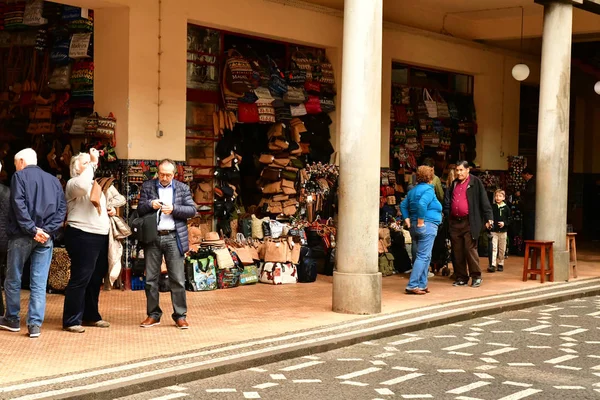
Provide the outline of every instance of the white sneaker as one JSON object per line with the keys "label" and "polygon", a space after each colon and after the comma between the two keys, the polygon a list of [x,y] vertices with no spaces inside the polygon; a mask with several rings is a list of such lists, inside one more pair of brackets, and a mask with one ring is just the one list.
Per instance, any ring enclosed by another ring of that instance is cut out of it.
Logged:
{"label": "white sneaker", "polygon": [[435,276],[436,275],[432,272],[429,272],[428,274],[428,278],[431,278]]}
{"label": "white sneaker", "polygon": [[410,269],[404,272],[406,274],[410,274],[412,271],[412,269]]}

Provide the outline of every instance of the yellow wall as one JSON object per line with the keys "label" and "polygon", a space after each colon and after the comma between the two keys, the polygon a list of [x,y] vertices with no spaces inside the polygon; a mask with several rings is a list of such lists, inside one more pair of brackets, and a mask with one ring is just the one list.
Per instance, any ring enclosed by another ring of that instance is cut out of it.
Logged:
{"label": "yellow wall", "polygon": [[[104,0],[116,5],[129,6],[129,25],[117,27],[121,39],[116,40],[111,36],[114,53],[106,50],[101,52],[107,59],[98,61],[98,66],[117,65],[129,70],[128,76],[115,75],[115,81],[128,87],[128,119],[118,115],[120,132],[128,132],[119,137],[119,155],[123,157],[124,146],[128,147],[126,157],[131,158],[157,159],[165,157],[183,160],[185,156],[185,138],[186,30],[188,22],[226,30],[327,48],[336,72],[338,91],[341,91],[342,28],[344,23],[338,16],[287,6],[273,2],[254,0],[222,0],[218,1],[174,0],[162,0],[163,13],[162,30],[163,52],[161,71],[161,127],[165,136],[157,139],[158,41],[158,0]],[[389,160],[389,112],[392,60],[475,75],[475,100],[479,126],[477,160],[484,169],[506,169],[506,156],[518,153],[518,128],[519,86],[510,75],[511,66],[518,61],[498,53],[450,42],[431,36],[387,28],[383,35],[382,165],[387,167]],[[96,35],[99,43],[109,43],[102,35],[110,35],[110,14],[123,17],[123,10],[119,8],[108,8],[100,11]],[[114,99],[110,90],[99,89],[96,94],[99,106],[108,107]],[[335,113],[332,128],[334,147],[338,141],[339,113]],[[111,108],[123,111],[123,92]],[[98,72],[102,82],[110,87],[110,75]],[[501,143],[505,157],[500,156]],[[122,58],[128,53],[127,61]]]}

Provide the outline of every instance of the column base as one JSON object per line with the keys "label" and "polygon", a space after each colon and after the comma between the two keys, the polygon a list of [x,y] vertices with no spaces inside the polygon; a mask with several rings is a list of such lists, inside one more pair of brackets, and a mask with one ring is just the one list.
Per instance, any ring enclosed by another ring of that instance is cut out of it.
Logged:
{"label": "column base", "polygon": [[570,277],[569,264],[569,251],[558,251],[554,248],[554,279],[556,282],[563,281],[568,281]]}
{"label": "column base", "polygon": [[377,314],[381,312],[381,301],[382,277],[381,273],[345,273],[335,271],[333,277],[333,295],[332,308],[333,312],[363,315]]}

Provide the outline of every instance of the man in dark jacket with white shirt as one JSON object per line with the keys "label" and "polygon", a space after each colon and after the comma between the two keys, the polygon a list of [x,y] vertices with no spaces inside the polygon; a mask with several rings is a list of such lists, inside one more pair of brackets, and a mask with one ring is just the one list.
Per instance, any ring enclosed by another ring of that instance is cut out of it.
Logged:
{"label": "man in dark jacket with white shirt", "polygon": [[25,262],[29,257],[31,274],[29,306],[27,324],[30,338],[40,337],[40,329],[44,319],[46,300],[46,287],[53,249],[53,239],[64,223],[66,212],[66,204],[63,189],[57,178],[45,172],[37,166],[37,154],[33,149],[27,148],[17,153],[14,159],[17,172],[13,176],[11,182],[10,210],[8,221],[8,243],[7,276],[5,282],[6,308],[5,316],[0,319],[0,328],[13,332],[20,331],[20,300],[21,280]]}
{"label": "man in dark jacket with white shirt", "polygon": [[159,163],[158,170],[158,179],[147,181],[142,186],[137,212],[141,216],[154,212],[158,212],[158,237],[154,242],[146,244],[144,249],[146,268],[146,278],[145,291],[147,299],[147,317],[140,326],[146,328],[159,324],[162,314],[159,304],[159,289],[158,284],[163,256],[167,267],[174,311],[172,317],[177,327],[181,329],[186,329],[190,327],[186,319],[187,310],[185,284],[184,261],[184,255],[189,250],[187,220],[196,215],[196,206],[192,199],[189,186],[174,179],[176,168],[174,161],[166,159]]}
{"label": "man in dark jacket with white shirt", "polygon": [[478,251],[477,252],[478,239],[485,221],[485,225],[489,228],[493,225],[493,212],[483,184],[480,179],[470,174],[469,162],[459,161],[456,165],[456,172],[457,178],[447,190],[444,205],[444,213],[449,219],[449,228],[452,247],[455,256],[453,268],[456,279],[454,286],[467,286],[470,276],[472,280],[471,287],[479,287],[482,282]]}

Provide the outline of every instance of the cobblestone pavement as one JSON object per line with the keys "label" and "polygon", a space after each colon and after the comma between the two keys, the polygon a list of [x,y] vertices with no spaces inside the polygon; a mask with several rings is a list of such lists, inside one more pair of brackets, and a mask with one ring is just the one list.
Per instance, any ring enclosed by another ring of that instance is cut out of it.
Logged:
{"label": "cobblestone pavement", "polygon": [[398,398],[407,399],[510,400],[525,399],[600,399],[600,297],[591,297],[528,309],[520,310],[368,342],[337,350],[290,360],[122,398],[127,400],[148,399],[163,400],[180,398],[229,400],[234,399],[366,399],[370,400]]}

